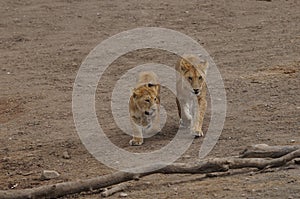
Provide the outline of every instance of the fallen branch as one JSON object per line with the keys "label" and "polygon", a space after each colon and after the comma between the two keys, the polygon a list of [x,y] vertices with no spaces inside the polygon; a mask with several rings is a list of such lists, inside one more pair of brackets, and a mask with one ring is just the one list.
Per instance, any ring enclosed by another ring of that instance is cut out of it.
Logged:
{"label": "fallen branch", "polygon": [[[103,188],[132,180],[145,176],[157,173],[168,174],[182,174],[186,173],[193,174],[205,174],[215,172],[224,172],[230,169],[252,168],[256,168],[260,169],[272,167],[279,167],[296,158],[300,158],[300,148],[276,159],[258,158],[243,158],[237,157],[221,158],[217,158],[206,160],[196,162],[192,164],[174,163],[170,165],[158,164],[150,165],[142,169],[145,171],[138,175],[133,173],[119,172],[98,177],[93,178],[91,179],[60,183],[52,185],[47,185],[31,189],[15,190],[0,191],[0,199],[42,198],[55,198],[71,194]],[[155,169],[160,168],[162,169]]]}
{"label": "fallen branch", "polygon": [[112,195],[118,192],[123,191],[129,187],[131,185],[127,182],[124,183],[120,184],[119,184],[115,186],[110,189],[107,189],[101,193],[102,198],[103,197],[107,197]]}
{"label": "fallen branch", "polygon": [[264,144],[256,144],[258,145],[253,145],[248,147],[241,153],[240,157],[243,158],[264,158],[268,157],[271,158],[277,158],[292,152],[298,150],[296,149],[300,149],[300,146],[271,146]]}

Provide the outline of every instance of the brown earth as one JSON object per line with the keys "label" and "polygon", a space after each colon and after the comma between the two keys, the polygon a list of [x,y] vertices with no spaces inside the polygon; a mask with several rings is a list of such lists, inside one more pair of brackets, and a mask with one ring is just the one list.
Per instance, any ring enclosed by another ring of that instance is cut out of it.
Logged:
{"label": "brown earth", "polygon": [[[56,0],[51,1],[15,0],[1,0],[0,5],[0,95],[0,189],[17,189],[35,187],[46,184],[88,178],[114,171],[94,159],[84,147],[77,135],[72,114],[72,89],[77,72],[82,62],[91,50],[103,40],[122,31],[138,27],[160,27],[169,28],[186,34],[198,41],[210,53],[222,74],[227,94],[227,116],[222,135],[209,157],[221,157],[237,155],[246,145],[264,143],[271,145],[289,145],[300,144],[300,58],[300,1],[293,0],[256,1],[252,0],[222,1],[180,1],[176,0],[150,1],[145,0],[125,2],[110,1]],[[271,172],[249,172],[223,177],[201,179],[202,175],[153,175],[141,180],[141,184],[150,182],[127,191],[129,198],[300,198],[300,167],[291,166]],[[115,82],[126,70],[141,63],[158,62],[172,65],[175,61],[170,54],[147,50],[141,50],[122,57],[113,63],[98,86],[96,101],[96,105],[99,122],[105,126],[107,135],[116,145],[130,151],[150,151],[162,147],[174,137],[178,125],[178,118],[174,98],[167,89],[163,89],[163,104],[168,112],[168,121],[162,132],[147,140],[142,147],[132,147],[128,145],[130,137],[120,131],[112,121],[109,100]],[[188,162],[196,159],[202,138],[194,141],[190,148],[179,161]],[[40,172],[45,169],[57,170],[61,175],[57,180],[40,181]],[[98,194],[87,193],[69,196],[64,198],[99,198]],[[61,157],[66,150],[71,155],[70,160]],[[208,129],[209,117],[205,118],[204,129]],[[187,178],[187,182],[173,183]],[[191,177],[198,180],[188,181]],[[110,198],[119,198],[117,194]]]}

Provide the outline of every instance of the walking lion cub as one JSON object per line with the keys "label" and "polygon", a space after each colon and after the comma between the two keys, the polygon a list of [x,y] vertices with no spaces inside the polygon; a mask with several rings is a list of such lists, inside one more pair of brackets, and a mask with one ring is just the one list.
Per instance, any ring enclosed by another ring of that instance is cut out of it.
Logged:
{"label": "walking lion cub", "polygon": [[[180,121],[180,125],[186,127],[191,127],[191,133],[198,137],[204,135],[202,130],[203,120],[207,105],[206,96],[207,91],[206,80],[206,74],[208,66],[208,62],[200,60],[199,56],[191,55],[184,55],[178,62],[176,65],[177,76],[176,80],[177,100],[177,105],[179,113]],[[196,97],[196,102],[191,98]],[[186,80],[187,84],[184,83]]]}
{"label": "walking lion cub", "polygon": [[130,141],[129,144],[133,146],[143,145],[143,133],[146,133],[146,131],[151,131],[157,133],[160,128],[160,109],[159,111],[160,105],[160,86],[157,75],[153,72],[141,72],[138,77],[137,83],[130,98],[129,104],[129,108],[130,118],[133,129],[133,137]]}

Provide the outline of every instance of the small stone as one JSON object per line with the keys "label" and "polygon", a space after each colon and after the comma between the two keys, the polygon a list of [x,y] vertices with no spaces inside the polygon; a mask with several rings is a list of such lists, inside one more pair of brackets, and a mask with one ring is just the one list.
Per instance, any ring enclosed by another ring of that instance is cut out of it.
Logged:
{"label": "small stone", "polygon": [[41,180],[48,180],[56,178],[60,176],[60,175],[57,171],[51,170],[43,170],[41,177]]}
{"label": "small stone", "polygon": [[9,186],[10,189],[15,189],[18,185],[18,183],[14,184]]}
{"label": "small stone", "polygon": [[298,158],[294,160],[295,164],[299,164],[300,166],[300,157],[298,160]]}
{"label": "small stone", "polygon": [[129,195],[127,193],[123,192],[122,192],[118,195],[121,197],[127,197]]}
{"label": "small stone", "polygon": [[65,159],[70,159],[71,158],[68,152],[66,151],[64,151],[63,154],[62,158],[63,157]]}
{"label": "small stone", "polygon": [[41,144],[43,143],[39,143],[35,146],[40,147],[44,146]]}
{"label": "small stone", "polygon": [[[255,174],[252,170],[249,174],[249,176],[254,176]],[[250,181],[250,178],[249,179]]]}
{"label": "small stone", "polygon": [[289,141],[292,143],[295,143],[295,140],[293,139]]}

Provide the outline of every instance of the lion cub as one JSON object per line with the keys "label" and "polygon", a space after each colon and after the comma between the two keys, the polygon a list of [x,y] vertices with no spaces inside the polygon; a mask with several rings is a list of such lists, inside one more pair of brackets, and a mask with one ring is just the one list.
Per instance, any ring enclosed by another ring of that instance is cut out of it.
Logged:
{"label": "lion cub", "polygon": [[157,75],[153,72],[141,72],[138,77],[137,83],[130,98],[129,104],[129,108],[130,118],[133,128],[133,137],[128,144],[133,145],[139,145],[143,144],[143,134],[147,131],[154,131],[158,132],[160,125],[160,120],[159,116],[160,112],[159,110],[160,104],[160,86]]}
{"label": "lion cub", "polygon": [[[206,74],[208,66],[208,61],[201,61],[199,57],[194,55],[184,55],[178,62],[176,66],[176,71],[178,72],[176,80],[177,100],[177,105],[179,113],[180,121],[181,126],[187,126],[191,128],[191,133],[195,135],[196,137],[203,136],[202,128],[204,116],[206,109],[207,105],[206,96],[207,91],[206,80]],[[196,103],[192,98],[196,95]],[[189,84],[183,84],[185,79]],[[190,88],[186,86],[190,84]]]}

